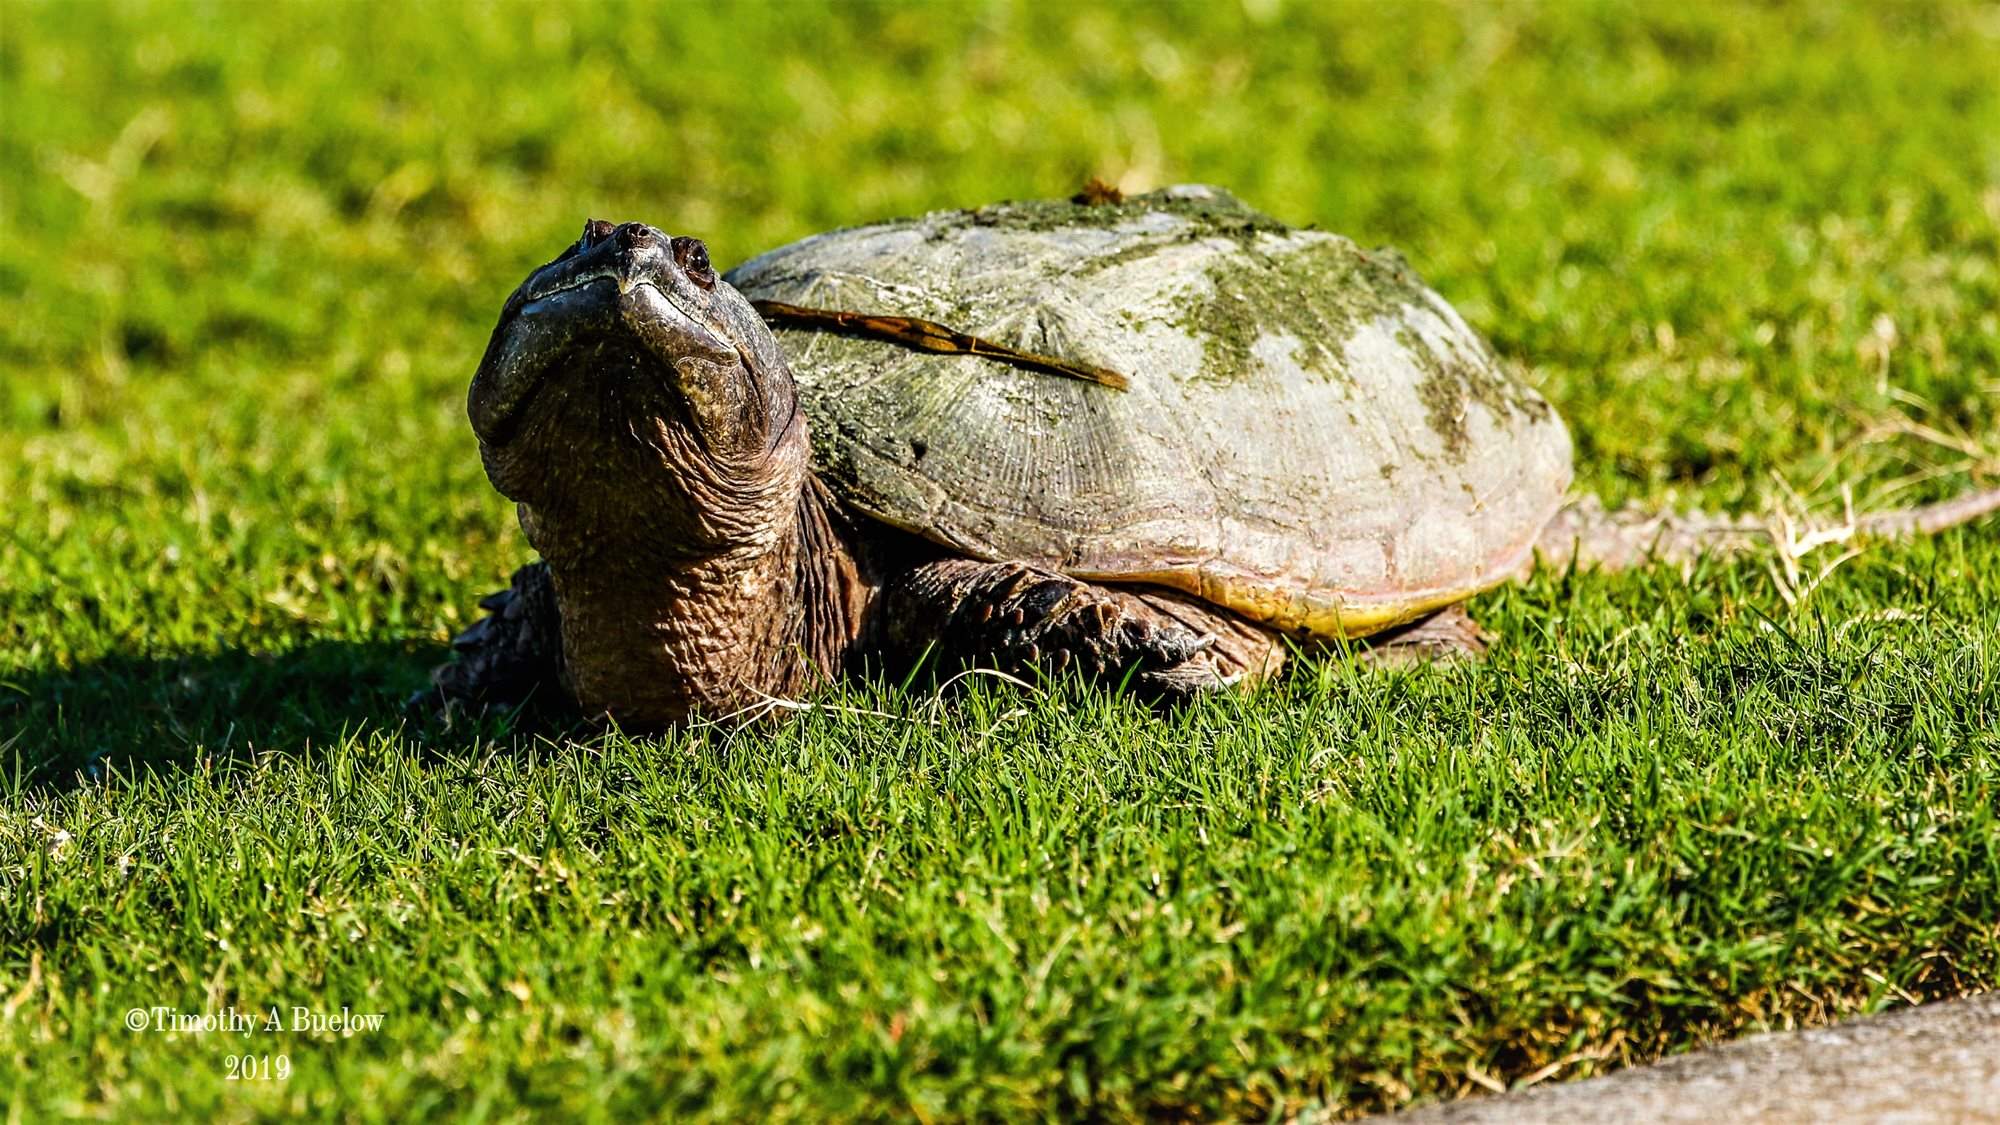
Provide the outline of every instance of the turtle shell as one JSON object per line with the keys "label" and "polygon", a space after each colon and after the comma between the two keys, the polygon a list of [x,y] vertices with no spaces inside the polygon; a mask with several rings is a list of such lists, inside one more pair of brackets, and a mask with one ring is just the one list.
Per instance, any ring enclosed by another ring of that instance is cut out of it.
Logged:
{"label": "turtle shell", "polygon": [[749,298],[873,315],[923,318],[1004,346],[1123,373],[1125,390],[977,356],[921,352],[893,342],[799,327],[777,330],[813,429],[816,468],[853,508],[980,560],[1027,560],[1085,579],[1170,586],[1296,635],[1360,636],[1410,620],[1498,583],[1521,567],[1570,482],[1570,438],[1549,404],[1501,367],[1484,341],[1392,251],[1366,251],[1336,234],[1288,228],[1217,189],[1191,184],[1113,203],[1013,202],[821,234],[746,261],[726,277]]}

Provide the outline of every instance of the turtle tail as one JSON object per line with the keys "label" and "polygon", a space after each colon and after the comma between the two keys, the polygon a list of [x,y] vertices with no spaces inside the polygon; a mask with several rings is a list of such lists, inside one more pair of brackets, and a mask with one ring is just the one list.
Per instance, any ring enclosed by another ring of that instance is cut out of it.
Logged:
{"label": "turtle tail", "polygon": [[1610,511],[1592,494],[1565,505],[1542,531],[1535,552],[1545,564],[1561,568],[1576,565],[1616,571],[1654,562],[1685,563],[1704,555],[1732,554],[1767,546],[1799,554],[1821,544],[1862,540],[1894,540],[1936,533],[2000,511],[2000,488],[1990,488],[1932,504],[1850,515],[1839,521],[1797,522],[1782,516],[1732,516],[1707,512],[1654,512],[1631,507]]}

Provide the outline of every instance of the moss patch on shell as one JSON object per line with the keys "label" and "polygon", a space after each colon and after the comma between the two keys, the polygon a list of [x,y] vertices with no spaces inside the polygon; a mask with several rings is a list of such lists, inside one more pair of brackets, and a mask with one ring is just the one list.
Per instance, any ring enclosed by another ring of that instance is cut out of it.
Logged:
{"label": "moss patch on shell", "polygon": [[1421,299],[1421,284],[1395,252],[1366,252],[1345,239],[1329,236],[1275,251],[1260,250],[1254,245],[1207,268],[1208,290],[1189,293],[1181,302],[1178,324],[1203,344],[1204,368],[1196,377],[1208,381],[1240,381],[1259,363],[1252,348],[1265,335],[1288,335],[1296,341],[1294,357],[1303,368],[1333,379],[1344,375],[1345,343],[1359,324]]}
{"label": "moss patch on shell", "polygon": [[1396,335],[1414,362],[1424,373],[1415,391],[1425,408],[1427,425],[1440,437],[1448,457],[1462,462],[1471,443],[1466,413],[1470,402],[1480,404],[1497,420],[1524,416],[1538,422],[1545,419],[1551,408],[1547,403],[1498,371],[1488,356],[1472,362],[1455,354],[1441,355],[1416,333],[1405,328]]}
{"label": "moss patch on shell", "polygon": [[1010,230],[1045,231],[1069,228],[1111,228],[1152,213],[1167,213],[1186,221],[1178,237],[1194,238],[1215,236],[1248,237],[1261,232],[1284,233],[1292,229],[1220,189],[1210,189],[1198,195],[1166,189],[1111,202],[1082,203],[1071,200],[1037,200],[1004,202],[961,213],[966,224]]}

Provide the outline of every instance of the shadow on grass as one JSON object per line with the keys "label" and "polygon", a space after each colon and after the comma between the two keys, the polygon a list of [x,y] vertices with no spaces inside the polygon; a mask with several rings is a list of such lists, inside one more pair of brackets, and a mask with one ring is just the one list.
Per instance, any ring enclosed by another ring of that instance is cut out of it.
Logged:
{"label": "shadow on grass", "polygon": [[[273,752],[296,753],[366,733],[403,730],[421,739],[436,732],[403,709],[410,693],[425,684],[428,670],[449,655],[442,646],[427,643],[318,641],[280,652],[229,650],[214,654],[142,658],[112,657],[74,669],[21,673],[0,683],[0,789],[64,788],[111,771],[175,770],[206,762]],[[471,741],[470,730],[453,741]]]}

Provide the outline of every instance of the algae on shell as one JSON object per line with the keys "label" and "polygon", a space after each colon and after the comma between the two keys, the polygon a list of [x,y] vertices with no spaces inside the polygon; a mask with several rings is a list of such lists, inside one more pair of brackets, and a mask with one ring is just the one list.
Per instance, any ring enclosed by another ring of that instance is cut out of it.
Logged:
{"label": "algae on shell", "polygon": [[1261,337],[1284,334],[1293,340],[1294,361],[1307,370],[1329,378],[1344,378],[1344,343],[1358,325],[1423,299],[1422,286],[1397,255],[1363,250],[1347,239],[1326,235],[1299,245],[1294,240],[1266,248],[1249,242],[1242,253],[1218,259],[1206,269],[1207,288],[1189,291],[1180,302],[1179,326],[1202,344],[1206,366],[1193,378],[1232,382],[1243,379],[1255,365],[1254,348]]}

